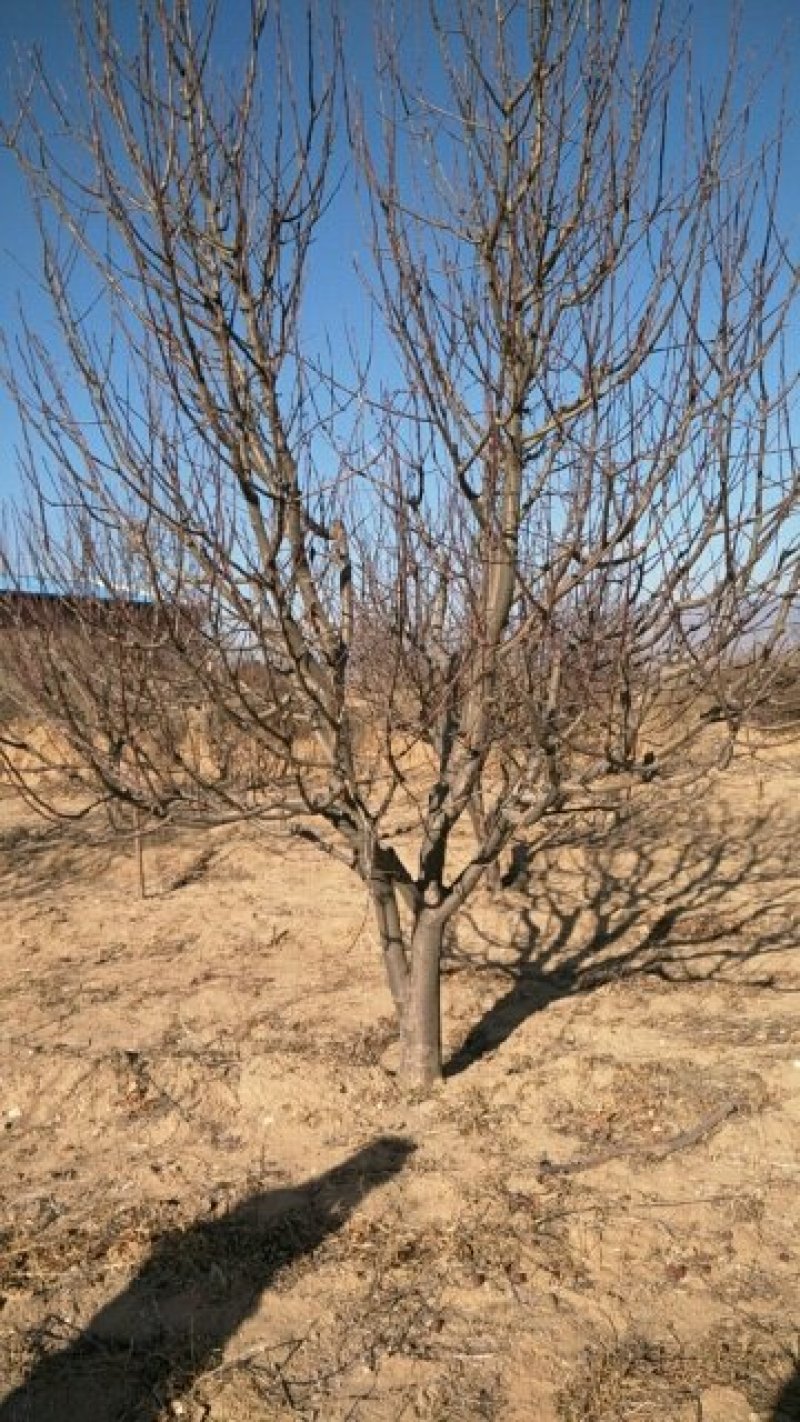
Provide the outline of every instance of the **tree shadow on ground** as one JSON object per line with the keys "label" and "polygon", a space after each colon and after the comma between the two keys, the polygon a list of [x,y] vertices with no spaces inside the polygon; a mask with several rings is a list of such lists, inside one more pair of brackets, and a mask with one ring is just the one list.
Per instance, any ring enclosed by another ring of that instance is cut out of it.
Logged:
{"label": "tree shadow on ground", "polygon": [[[16,905],[29,900],[39,904],[44,896],[62,896],[66,885],[88,886],[116,870],[126,873],[138,897],[139,885],[135,829],[131,824],[112,826],[106,811],[96,806],[74,822],[65,818],[53,820],[38,816],[17,801],[18,813],[10,823],[0,826],[0,902],[6,898]],[[154,820],[145,825],[141,836],[144,856],[144,899],[164,898],[203,880],[213,868],[221,847],[219,839],[197,845],[204,827],[194,827],[187,837],[185,828],[165,820]]]}
{"label": "tree shadow on ground", "polygon": [[800,1364],[798,1364],[792,1376],[784,1386],[776,1399],[771,1417],[771,1422],[800,1422]]}
{"label": "tree shadow on ground", "polygon": [[[446,968],[477,970],[508,981],[508,986],[468,1034],[445,1068],[446,1076],[456,1076],[502,1045],[529,1017],[562,997],[585,993],[607,982],[648,974],[673,982],[745,981],[740,970],[771,953],[785,951],[791,944],[791,922],[796,913],[796,855],[800,824],[798,817],[768,809],[733,826],[693,808],[677,814],[636,813],[610,827],[588,828],[542,850],[519,844],[504,883],[515,919],[510,935],[499,935],[467,916],[472,946],[463,953],[458,943],[451,947]],[[768,971],[758,978],[747,972],[747,986],[779,989]]]}
{"label": "tree shadow on ground", "polygon": [[255,1312],[262,1294],[281,1270],[314,1251],[329,1235],[339,1230],[367,1193],[400,1171],[415,1147],[403,1138],[384,1137],[363,1148],[334,1169],[294,1189],[276,1190],[251,1196],[220,1218],[205,1219],[163,1235],[127,1289],[95,1315],[79,1335],[60,1351],[43,1356],[22,1385],[0,1403],[0,1422],[152,1422],[218,1360],[221,1349],[248,1316]]}
{"label": "tree shadow on ground", "polygon": [[[104,876],[113,864],[127,859],[133,865],[133,837],[118,838],[111,835],[107,822],[96,813],[89,821],[54,821],[20,815],[20,820],[0,829],[0,900],[7,899],[17,905],[28,898],[39,902],[43,895],[63,893],[65,885],[81,882],[90,883]],[[132,879],[136,871],[131,868]]]}

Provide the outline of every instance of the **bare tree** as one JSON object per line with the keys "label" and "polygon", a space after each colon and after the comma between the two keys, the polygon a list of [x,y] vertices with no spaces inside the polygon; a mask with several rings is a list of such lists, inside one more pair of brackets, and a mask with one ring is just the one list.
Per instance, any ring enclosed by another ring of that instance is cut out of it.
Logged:
{"label": "bare tree", "polygon": [[[422,58],[386,24],[374,94],[343,96],[342,46],[336,24],[302,37],[269,0],[253,0],[241,72],[225,81],[215,66],[216,10],[181,0],[140,0],[138,44],[122,46],[106,0],[97,0],[79,28],[83,103],[66,99],[39,65],[8,140],[23,166],[40,221],[44,273],[67,359],[27,324],[6,366],[21,418],[30,497],[6,543],[7,567],[30,566],[72,606],[69,636],[61,613],[21,616],[1,640],[23,703],[58,729],[58,755],[37,743],[41,769],[70,763],[68,797],[20,768],[19,744],[5,758],[40,806],[77,815],[99,800],[174,820],[249,819],[303,836],[355,869],[370,893],[400,1030],[404,1079],[426,1086],[441,1074],[440,979],[444,930],[511,844],[636,786],[649,793],[720,762],[784,663],[800,573],[791,399],[797,381],[785,347],[798,281],[779,222],[781,133],[756,143],[732,52],[715,102],[699,93],[682,36],[666,36],[663,6],[642,41],[626,0],[539,0],[432,5],[421,32]],[[352,162],[364,201],[369,253],[363,260],[382,359],[337,344],[326,362],[305,333],[329,203]]]}

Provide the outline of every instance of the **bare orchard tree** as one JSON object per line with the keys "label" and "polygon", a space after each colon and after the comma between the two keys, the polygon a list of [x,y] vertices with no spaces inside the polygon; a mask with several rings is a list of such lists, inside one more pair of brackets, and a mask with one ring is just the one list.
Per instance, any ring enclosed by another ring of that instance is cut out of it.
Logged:
{"label": "bare orchard tree", "polygon": [[[394,41],[388,23],[372,90],[342,96],[342,46],[335,26],[305,36],[267,0],[254,0],[239,73],[222,76],[215,11],[184,0],[139,0],[137,43],[121,43],[106,0],[96,0],[79,31],[83,95],[66,97],[39,66],[8,140],[24,169],[41,227],[44,275],[62,344],[25,324],[6,364],[24,430],[23,461],[30,494],[6,546],[7,567],[33,569],[50,601],[20,600],[0,639],[22,712],[47,719],[52,738],[33,737],[20,714],[7,737],[7,763],[40,806],[78,815],[99,802],[127,805],[144,820],[241,820],[298,833],[351,866],[369,890],[399,1024],[404,1079],[425,1086],[441,1076],[440,979],[444,930],[509,847],[635,787],[648,794],[721,762],[784,659],[800,573],[791,397],[797,380],[786,349],[797,279],[779,220],[780,136],[751,143],[752,95],[740,93],[733,53],[714,100],[696,91],[688,55],[657,9],[645,40],[625,0],[473,0],[432,6],[419,32]],[[325,244],[354,171],[365,218],[364,272],[377,333],[371,355],[332,335],[326,362],[306,320],[326,280]]]}

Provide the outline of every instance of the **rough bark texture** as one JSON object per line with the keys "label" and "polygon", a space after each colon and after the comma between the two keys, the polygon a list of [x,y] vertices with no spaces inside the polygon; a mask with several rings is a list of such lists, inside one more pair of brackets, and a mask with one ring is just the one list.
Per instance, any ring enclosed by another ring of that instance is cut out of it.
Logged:
{"label": "rough bark texture", "polygon": [[439,917],[424,913],[416,925],[411,938],[411,959],[407,995],[400,1023],[401,1037],[401,1077],[407,1085],[427,1090],[442,1078],[441,1027],[441,956],[443,937],[443,924]]}

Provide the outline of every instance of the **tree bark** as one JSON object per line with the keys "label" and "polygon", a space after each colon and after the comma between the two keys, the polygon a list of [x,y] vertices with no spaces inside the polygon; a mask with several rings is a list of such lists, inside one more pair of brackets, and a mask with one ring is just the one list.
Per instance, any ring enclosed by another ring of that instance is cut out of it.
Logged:
{"label": "tree bark", "polygon": [[372,881],[370,888],[376,916],[387,978],[398,1020],[402,1022],[408,994],[409,974],[396,893],[382,876]]}
{"label": "tree bark", "polygon": [[[476,840],[479,845],[483,843],[488,833],[487,819],[483,808],[482,797],[478,791],[471,799],[468,808],[468,812]],[[502,886],[502,874],[500,861],[498,857],[487,865],[484,875],[484,881],[492,894],[499,893]]]}
{"label": "tree bark", "polygon": [[441,958],[444,924],[440,917],[423,912],[417,922],[411,940],[411,960],[406,1001],[401,1017],[401,1049],[400,1076],[406,1085],[427,1089],[442,1079],[441,1022]]}

